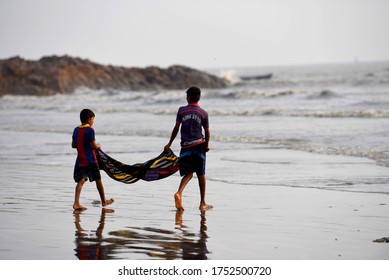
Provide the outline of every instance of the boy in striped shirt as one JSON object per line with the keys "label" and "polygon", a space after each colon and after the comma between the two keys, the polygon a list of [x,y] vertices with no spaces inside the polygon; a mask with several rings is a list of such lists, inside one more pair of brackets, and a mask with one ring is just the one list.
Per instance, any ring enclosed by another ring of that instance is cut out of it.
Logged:
{"label": "boy in striped shirt", "polygon": [[79,201],[82,188],[84,184],[88,179],[92,182],[95,181],[101,199],[102,207],[112,204],[114,201],[112,198],[108,200],[105,198],[105,194],[97,159],[96,157],[95,150],[100,149],[101,145],[95,142],[95,133],[92,127],[96,115],[90,109],[83,109],[80,113],[80,119],[82,124],[74,129],[72,139],[72,148],[77,149],[77,157],[74,169],[74,179],[77,184],[75,191],[75,198],[73,206],[73,210],[85,210],[87,207],[82,206]]}

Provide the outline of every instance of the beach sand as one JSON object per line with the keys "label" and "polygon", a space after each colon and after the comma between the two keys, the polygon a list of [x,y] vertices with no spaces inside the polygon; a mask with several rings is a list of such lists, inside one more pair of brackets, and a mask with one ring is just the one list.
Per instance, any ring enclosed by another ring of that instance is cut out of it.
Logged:
{"label": "beach sand", "polygon": [[[389,236],[389,194],[366,192],[365,186],[355,186],[356,193],[347,191],[347,182],[354,182],[353,177],[387,178],[387,168],[379,166],[367,159],[350,157],[322,155],[284,149],[263,145],[227,143],[211,143],[215,146],[207,156],[207,202],[215,207],[203,213],[198,210],[199,194],[196,177],[192,180],[185,190],[183,200],[185,209],[184,213],[175,211],[173,194],[177,190],[180,178],[177,174],[163,180],[152,182],[140,181],[130,186],[114,181],[102,172],[107,198],[115,197],[115,204],[103,209],[98,202],[98,194],[94,183],[85,183],[80,202],[89,209],[82,212],[74,212],[72,208],[75,184],[72,178],[75,151],[70,148],[70,136],[59,133],[42,133],[36,138],[36,132],[0,131],[2,140],[0,221],[0,260],[34,259],[39,260],[110,259],[169,259],[256,260],[344,260],[385,260],[389,259],[388,243],[372,242],[376,239]],[[167,139],[154,137],[109,136],[101,135],[98,140],[103,146],[103,150],[119,160],[128,163],[143,162],[158,155]],[[322,182],[323,188],[310,188],[310,182]],[[122,153],[124,146],[128,146],[128,153]],[[21,146],[22,139],[31,139]]]}

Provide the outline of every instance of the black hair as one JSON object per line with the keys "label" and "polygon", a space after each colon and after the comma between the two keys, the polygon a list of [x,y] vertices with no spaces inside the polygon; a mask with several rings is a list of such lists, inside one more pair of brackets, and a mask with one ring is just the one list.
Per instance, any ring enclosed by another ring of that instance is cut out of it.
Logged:
{"label": "black hair", "polygon": [[89,118],[95,117],[95,116],[94,112],[89,109],[83,109],[80,113],[80,117],[81,123],[86,123]]}
{"label": "black hair", "polygon": [[186,91],[187,95],[190,99],[190,101],[194,102],[198,102],[200,99],[201,95],[201,91],[199,87],[193,86],[191,87]]}

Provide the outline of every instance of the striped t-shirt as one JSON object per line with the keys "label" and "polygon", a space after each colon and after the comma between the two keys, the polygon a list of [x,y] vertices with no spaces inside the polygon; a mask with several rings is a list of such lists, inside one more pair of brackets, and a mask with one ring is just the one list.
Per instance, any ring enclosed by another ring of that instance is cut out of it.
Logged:
{"label": "striped t-shirt", "polygon": [[91,148],[90,143],[95,140],[95,133],[93,128],[88,125],[82,125],[84,126],[79,126],[74,129],[72,138],[75,144],[76,142],[76,146],[78,154],[76,161],[76,165],[81,167],[86,166],[93,164],[97,164],[97,159],[94,150]]}

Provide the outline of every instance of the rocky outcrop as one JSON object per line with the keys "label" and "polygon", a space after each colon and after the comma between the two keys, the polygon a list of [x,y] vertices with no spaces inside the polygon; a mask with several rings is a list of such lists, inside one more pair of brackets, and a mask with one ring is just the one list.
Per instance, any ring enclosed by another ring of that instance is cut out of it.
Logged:
{"label": "rocky outcrop", "polygon": [[49,95],[59,93],[65,94],[72,93],[79,87],[84,87],[92,89],[121,90],[125,91],[134,90],[185,89],[193,85],[203,88],[221,88],[227,85],[226,81],[220,78],[198,70],[183,66],[174,66],[164,69],[158,67],[132,68],[107,66],[91,62],[92,61],[66,56],[52,56],[48,57],[44,57],[37,61],[26,60],[19,57],[15,57],[8,59],[0,60],[0,95],[10,94],[27,95]]}

